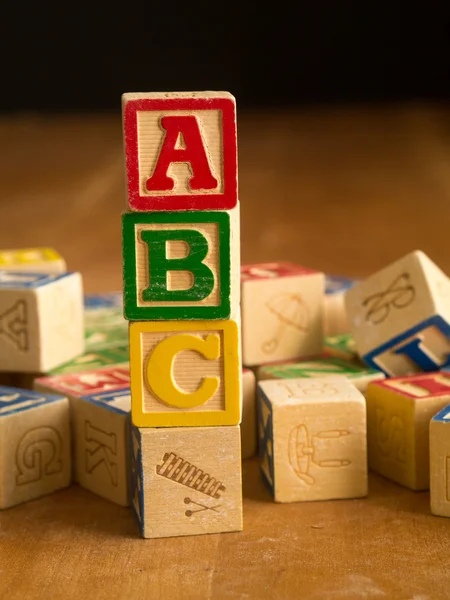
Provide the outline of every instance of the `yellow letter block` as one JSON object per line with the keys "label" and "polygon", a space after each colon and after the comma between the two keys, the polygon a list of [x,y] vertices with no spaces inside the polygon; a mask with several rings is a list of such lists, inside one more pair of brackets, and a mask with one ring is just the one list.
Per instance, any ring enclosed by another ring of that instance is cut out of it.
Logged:
{"label": "yellow letter block", "polygon": [[66,263],[60,254],[55,250],[51,248],[33,248],[6,250],[0,250],[0,270],[5,270],[17,272],[25,272],[54,273],[62,273],[66,271]]}
{"label": "yellow letter block", "polygon": [[366,394],[368,423],[368,444],[369,466],[372,470],[404,486],[414,490],[429,490],[430,471],[429,466],[429,426],[431,418],[450,402],[450,375],[442,372],[436,372],[388,379],[370,383]]}
{"label": "yellow letter block", "polygon": [[155,427],[236,425],[240,423],[241,413],[241,365],[238,326],[234,320],[221,321],[178,321],[170,322],[142,321],[130,323],[130,361],[132,404],[132,421],[138,427]]}
{"label": "yellow letter block", "polygon": [[436,515],[441,516],[450,517],[450,408],[450,404],[444,408],[444,409],[434,416],[430,423],[430,490],[431,512]]}

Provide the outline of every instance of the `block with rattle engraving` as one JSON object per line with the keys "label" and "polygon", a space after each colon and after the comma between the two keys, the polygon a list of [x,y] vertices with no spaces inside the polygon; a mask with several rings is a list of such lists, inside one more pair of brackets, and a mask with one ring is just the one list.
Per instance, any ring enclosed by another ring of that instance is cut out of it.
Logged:
{"label": "block with rattle engraving", "polygon": [[424,371],[435,371],[450,363],[450,278],[421,251],[414,251],[353,286],[346,294],[346,304],[351,330],[359,353],[368,365],[381,370],[389,377],[406,375]]}
{"label": "block with rattle engraving", "polygon": [[263,478],[276,502],[288,502],[363,497],[367,494],[366,410],[364,396],[342,377],[261,381],[258,385],[258,425],[260,465]]}
{"label": "block with rattle engraving", "polygon": [[63,396],[39,393],[12,387],[0,387],[0,508],[5,509],[43,496],[68,486],[71,480],[71,471],[69,411],[68,399]]}

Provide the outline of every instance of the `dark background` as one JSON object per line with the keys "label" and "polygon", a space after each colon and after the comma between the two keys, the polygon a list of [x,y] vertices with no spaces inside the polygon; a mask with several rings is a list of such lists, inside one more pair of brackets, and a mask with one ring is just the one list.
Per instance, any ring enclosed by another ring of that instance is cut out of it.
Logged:
{"label": "dark background", "polygon": [[140,91],[227,90],[235,95],[241,107],[279,107],[292,105],[373,102],[416,99],[448,99],[450,95],[450,33],[449,4],[443,1],[414,3],[326,2],[280,3],[242,2],[238,4],[211,2],[137,2],[122,0],[120,4],[93,2],[85,5],[71,2],[57,3],[52,7],[38,2],[31,6],[12,1],[2,8],[0,110],[117,110],[122,92]]}

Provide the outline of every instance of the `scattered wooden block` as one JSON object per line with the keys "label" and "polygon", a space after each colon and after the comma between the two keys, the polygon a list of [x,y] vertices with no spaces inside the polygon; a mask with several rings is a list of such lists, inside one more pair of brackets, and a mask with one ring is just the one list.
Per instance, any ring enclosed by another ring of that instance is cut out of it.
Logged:
{"label": "scattered wooden block", "polygon": [[366,397],[367,403],[369,467],[384,476],[413,490],[429,490],[430,473],[429,466],[429,427],[431,418],[450,402],[450,374],[435,372],[387,379],[369,384]]}
{"label": "scattered wooden block", "polygon": [[109,391],[78,398],[72,404],[72,422],[74,443],[73,458],[76,475],[76,479],[81,486],[106,499],[123,506],[129,506],[130,454],[129,450],[131,397],[129,388],[109,392]]}
{"label": "scattered wooden block", "polygon": [[256,411],[256,383],[255,374],[250,369],[243,369],[242,382],[243,389],[242,398],[242,412],[241,435],[241,447],[242,459],[250,458],[256,454],[257,450],[257,437],[256,426],[257,422]]}
{"label": "scattered wooden block", "polygon": [[128,345],[128,322],[123,316],[123,308],[113,306],[94,309],[88,309],[84,311],[85,333],[85,345],[86,351],[92,351],[92,352],[109,349],[113,347]]}
{"label": "scattered wooden block", "polygon": [[66,272],[66,263],[60,254],[55,250],[51,248],[33,248],[6,250],[0,250],[0,270],[5,270],[17,272],[36,272],[48,274],[56,274]]}
{"label": "scattered wooden block", "polygon": [[326,356],[330,356],[362,364],[356,349],[356,345],[352,335],[348,333],[325,337],[324,344],[324,353]]}
{"label": "scattered wooden block", "polygon": [[123,215],[124,316],[131,320],[207,319],[226,319],[236,315],[239,303],[239,210],[229,212],[211,211],[197,211],[142,213],[127,213]]}
{"label": "scattered wooden block", "polygon": [[323,337],[323,312],[324,274],[286,262],[242,266],[241,271],[241,294],[243,361],[245,367],[315,355],[322,353]]}
{"label": "scattered wooden block", "polygon": [[432,514],[439,516],[450,517],[450,432],[449,428],[450,418],[450,405],[448,405],[432,418],[429,431],[430,441],[430,504]]}
{"label": "scattered wooden block", "polygon": [[83,317],[83,296],[81,275],[77,273],[67,273],[62,275],[0,271],[0,370],[26,372],[46,372],[84,352]]}
{"label": "scattered wooden block", "polygon": [[229,427],[214,427],[132,428],[132,504],[143,538],[153,538],[242,531],[242,500],[241,477],[240,436],[239,426]]}
{"label": "scattered wooden block", "polygon": [[178,321],[164,322],[158,321],[136,322],[130,323],[130,360],[133,424],[139,427],[159,427],[233,425],[239,424],[241,417],[241,369],[239,332],[237,323],[232,320],[222,321]]}
{"label": "scattered wooden block", "polygon": [[345,305],[345,293],[354,285],[355,280],[338,276],[328,275],[325,276],[324,319],[324,328],[325,336],[334,336],[350,332],[350,328]]}
{"label": "scattered wooden block", "polygon": [[129,346],[127,344],[122,346],[113,347],[95,352],[86,352],[73,360],[66,363],[50,371],[47,375],[55,375],[73,373],[100,369],[109,366],[115,366],[120,365],[129,366]]}
{"label": "scattered wooden block", "polygon": [[422,251],[415,251],[398,260],[365,280],[354,285],[346,294],[346,305],[352,332],[359,353],[368,365],[381,370],[389,377],[406,375],[422,371],[435,371],[444,366],[450,364],[450,302],[450,280]]}
{"label": "scattered wooden block", "polygon": [[49,376],[39,378],[34,381],[34,389],[38,391],[49,392],[54,391],[62,393],[68,397],[69,399],[79,397],[96,395],[105,392],[110,392],[130,387],[130,371],[128,367],[122,366],[116,366],[100,369],[59,375]]}
{"label": "scattered wooden block", "polygon": [[71,469],[70,444],[69,409],[68,399],[61,396],[39,393],[8,387],[0,387],[0,508],[4,509],[40,497],[69,486]]}
{"label": "scattered wooden block", "polygon": [[264,366],[260,367],[257,372],[257,380],[304,378],[320,378],[332,376],[345,376],[360,392],[365,393],[369,382],[374,381],[381,380],[385,378],[384,374],[377,370],[369,368],[356,362],[332,357],[324,357],[311,360]]}
{"label": "scattered wooden block", "polygon": [[94,294],[84,294],[84,308],[86,312],[94,311],[98,309],[111,308],[120,307],[118,308],[123,308],[123,293],[118,291],[110,292]]}
{"label": "scattered wooden block", "polygon": [[179,93],[127,93],[122,96],[126,163],[128,186],[128,202],[130,210],[143,211],[174,210],[218,210],[235,208],[237,201],[237,155],[235,98],[227,92],[183,92]]}
{"label": "scattered wooden block", "polygon": [[258,385],[258,407],[260,463],[263,477],[276,502],[289,502],[363,497],[367,495],[366,411],[364,397],[352,384],[338,379],[318,378],[262,381]]}

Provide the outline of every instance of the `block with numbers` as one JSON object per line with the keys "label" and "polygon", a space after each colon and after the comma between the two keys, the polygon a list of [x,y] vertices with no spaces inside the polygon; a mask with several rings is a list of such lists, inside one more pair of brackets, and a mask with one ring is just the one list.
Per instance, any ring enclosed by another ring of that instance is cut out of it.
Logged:
{"label": "block with numbers", "polygon": [[429,431],[430,441],[430,498],[431,512],[438,516],[450,517],[450,405],[448,405],[432,418]]}
{"label": "block with numbers", "polygon": [[170,92],[166,93],[127,93],[122,96],[126,164],[128,187],[128,207],[132,211],[185,210],[225,210],[234,208],[237,203],[237,167],[236,112],[234,96],[227,92]]}
{"label": "block with numbers", "polygon": [[0,250],[0,270],[5,270],[17,272],[61,273],[66,272],[66,265],[65,261],[57,251],[51,248],[41,247],[36,248],[32,248],[8,250]]}
{"label": "block with numbers", "polygon": [[429,430],[430,421],[434,415],[450,403],[450,373],[434,372],[387,379],[369,384],[366,397],[367,403],[369,467],[376,472],[404,486],[414,490],[429,490],[430,477]]}
{"label": "block with numbers", "polygon": [[0,508],[4,509],[51,493],[69,486],[71,479],[71,457],[70,450],[71,444],[68,399],[62,396],[38,393],[31,391],[8,387],[0,387]]}
{"label": "block with numbers", "polygon": [[235,320],[221,321],[206,321],[134,322],[130,324],[130,362],[132,405],[132,422],[138,427],[159,427],[237,425],[241,419],[241,374],[240,345],[238,325]]}
{"label": "block with numbers", "polygon": [[276,502],[289,502],[364,497],[367,493],[366,410],[364,397],[353,385],[344,380],[337,379],[311,379],[275,380],[263,381],[258,384],[258,421],[260,465],[263,478]]}
{"label": "block with numbers", "polygon": [[280,262],[242,266],[241,271],[241,294],[243,362],[246,367],[316,355],[322,353],[323,337],[323,316],[324,274],[286,262]]}
{"label": "block with numbers", "polygon": [[137,518],[143,538],[153,538],[242,531],[242,496],[240,438],[239,426],[226,427],[158,428],[132,428],[132,479],[131,504]]}
{"label": "block with numbers", "polygon": [[450,278],[421,251],[415,251],[405,256],[364,280],[355,284],[346,294],[346,305],[351,329],[358,352],[368,365],[381,370],[389,377],[406,375],[424,371],[435,371],[450,363]]}
{"label": "block with numbers", "polygon": [[123,506],[129,506],[130,453],[129,448],[131,397],[129,388],[108,392],[72,399],[73,458],[76,481],[83,487],[104,498]]}
{"label": "block with numbers", "polygon": [[257,450],[256,415],[256,382],[254,372],[248,369],[243,369],[242,380],[243,391],[242,394],[242,412],[241,435],[241,443],[242,459],[249,458],[255,455]]}
{"label": "block with numbers", "polygon": [[125,213],[123,218],[124,312],[126,318],[132,320],[209,319],[226,319],[237,316],[239,300],[239,210],[230,211],[196,211],[145,213]]}
{"label": "block with numbers", "polygon": [[345,304],[345,293],[354,285],[355,281],[349,278],[330,275],[327,274],[325,278],[324,316],[324,330],[326,336],[334,336],[347,333],[350,329]]}
{"label": "block with numbers", "polygon": [[83,303],[82,279],[80,273],[66,273],[61,275],[49,274],[0,271],[0,370],[22,372],[45,372],[84,353]]}

